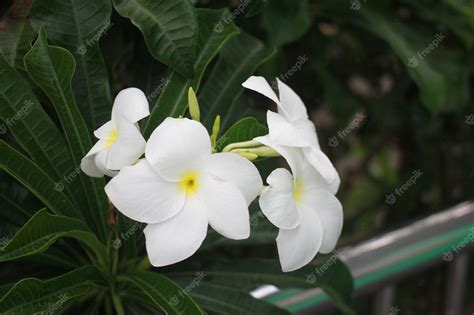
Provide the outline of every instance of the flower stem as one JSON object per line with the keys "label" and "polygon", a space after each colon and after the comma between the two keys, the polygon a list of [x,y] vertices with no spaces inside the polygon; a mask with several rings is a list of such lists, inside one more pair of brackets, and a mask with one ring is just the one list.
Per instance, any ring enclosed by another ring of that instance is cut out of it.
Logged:
{"label": "flower stem", "polygon": [[246,148],[252,147],[256,147],[261,145],[262,144],[254,140],[249,140],[251,141],[246,141],[242,142],[232,143],[226,146],[222,151],[223,152],[228,152],[235,149]]}

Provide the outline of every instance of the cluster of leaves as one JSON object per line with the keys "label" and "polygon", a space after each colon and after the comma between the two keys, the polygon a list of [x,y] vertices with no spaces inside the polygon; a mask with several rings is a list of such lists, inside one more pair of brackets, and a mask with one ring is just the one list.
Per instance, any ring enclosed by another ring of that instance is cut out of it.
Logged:
{"label": "cluster of leaves", "polygon": [[[233,257],[243,245],[257,248],[263,242],[274,242],[275,231],[269,231],[266,222],[254,224],[255,236],[245,242],[224,242],[212,231],[201,253],[189,261],[172,267],[152,270],[144,252],[141,225],[131,221],[110,209],[104,190],[105,180],[86,177],[80,170],[80,160],[92,146],[92,131],[109,119],[112,97],[123,87],[136,86],[146,91],[152,112],[142,127],[146,138],[165,117],[184,115],[187,109],[187,91],[190,86],[199,93],[203,121],[209,127],[217,114],[221,115],[223,134],[217,142],[221,149],[226,143],[249,140],[268,131],[253,118],[242,119],[229,128],[241,116],[263,114],[240,102],[241,83],[274,55],[275,49],[237,27],[234,20],[258,16],[266,1],[254,1],[231,13],[227,8],[197,8],[188,0],[138,0],[34,1],[2,1],[0,39],[0,111],[2,138],[0,142],[0,230],[3,235],[0,254],[0,313],[152,314],[160,311],[169,314],[288,314],[286,310],[250,296],[248,291],[262,284],[273,284],[281,288],[321,287],[342,310],[350,312],[348,305],[352,287],[352,279],[346,267],[338,261],[312,283],[306,282],[306,275],[314,271],[314,265],[289,274],[282,273],[274,251],[259,257],[241,254],[237,262]],[[272,45],[285,43],[302,35],[275,35]],[[271,5],[265,24],[272,24],[282,12]],[[303,19],[302,26],[307,27],[309,22]],[[259,215],[258,209],[253,209],[253,215]]]}

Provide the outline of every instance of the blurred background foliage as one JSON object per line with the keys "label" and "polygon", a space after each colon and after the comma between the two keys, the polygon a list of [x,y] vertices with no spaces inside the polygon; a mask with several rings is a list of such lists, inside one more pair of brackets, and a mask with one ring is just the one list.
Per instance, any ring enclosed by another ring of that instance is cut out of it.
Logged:
{"label": "blurred background foliage", "polygon": [[[303,99],[316,126],[321,146],[335,164],[343,181],[338,196],[344,205],[345,223],[340,246],[356,243],[474,197],[474,103],[472,93],[474,34],[474,0],[305,0],[193,1],[196,7],[217,9],[228,8],[231,19],[245,34],[231,40],[205,70],[198,93],[205,124],[210,127],[216,114],[222,114],[223,132],[241,118],[252,115],[264,124],[266,110],[275,106],[265,98],[243,90],[240,84],[253,72],[270,80],[278,77],[294,89]],[[87,47],[88,53],[83,55],[59,33],[48,32],[49,38],[74,53],[77,60],[83,58],[95,65],[88,69],[78,66],[74,80],[80,85],[88,75],[91,80],[106,73],[110,83],[97,81],[93,102],[103,103],[104,121],[111,105],[111,96],[129,85],[143,89],[153,107],[172,73],[170,69],[151,55],[140,30],[112,9],[111,23],[97,45]],[[36,23],[44,23],[40,14],[29,23],[31,1],[1,0],[0,48],[19,71],[24,71],[23,57],[35,36]],[[429,282],[430,274],[422,275],[403,289],[400,302],[405,315],[431,311],[429,292],[420,297],[413,294],[413,288],[425,288],[428,282],[436,292],[441,292],[442,281]],[[252,240],[248,244],[267,244],[264,251],[251,245],[229,250],[229,257],[249,253],[262,256],[274,250],[275,231],[254,208]],[[1,194],[9,195],[16,184],[2,173]],[[422,173],[414,184],[400,194],[396,193],[418,170]],[[265,160],[258,162],[267,175],[279,162]],[[40,90],[35,90],[37,96],[52,114],[50,102]],[[212,234],[206,242],[221,244],[224,248],[229,243]],[[24,222],[28,217],[11,218],[13,223]],[[38,208],[36,199],[24,203]],[[11,47],[11,34],[15,35],[15,46]],[[22,194],[22,190],[16,186],[13,193]],[[89,126],[99,125],[102,121],[90,122]],[[395,193],[395,202],[387,198]],[[80,88],[75,93],[85,93]],[[74,95],[80,100],[84,95]]]}

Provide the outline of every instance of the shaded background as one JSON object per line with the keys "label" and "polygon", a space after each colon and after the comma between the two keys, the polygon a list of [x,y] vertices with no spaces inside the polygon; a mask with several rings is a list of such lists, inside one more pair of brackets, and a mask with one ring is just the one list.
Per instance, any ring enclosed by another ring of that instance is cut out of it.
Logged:
{"label": "shaded background", "polygon": [[[247,32],[260,39],[274,54],[258,68],[257,74],[265,76],[268,80],[278,77],[294,89],[303,99],[316,126],[321,146],[335,164],[343,181],[338,195],[344,207],[345,225],[339,246],[355,243],[394,229],[472,198],[474,194],[474,107],[472,97],[472,82],[474,31],[474,0],[408,1],[273,0],[263,1],[204,1],[194,1],[197,7],[228,8],[233,12],[232,21]],[[167,68],[150,57],[140,32],[114,11],[110,28],[99,41],[114,89],[112,96],[126,86],[138,86],[154,101],[159,94],[158,84],[168,77]],[[400,283],[396,302],[404,314],[441,314],[446,279],[443,266],[420,274]],[[223,130],[242,117],[253,115],[265,122],[265,110],[275,105],[253,92],[240,93],[234,106],[221,108],[227,114],[223,124]],[[268,245],[262,250],[250,246],[227,253],[232,257],[250,252],[257,255],[275,251],[274,236],[277,231],[261,223],[258,231],[251,236]],[[8,10],[12,1],[2,0],[0,28],[12,27],[10,22],[27,18],[28,14],[19,7]],[[466,292],[466,314],[472,314],[474,307],[472,299],[474,264],[470,262],[469,287]],[[369,314],[370,309],[366,300],[359,300],[356,307],[361,314]],[[268,173],[280,162],[267,160],[258,163]],[[198,94],[207,122],[214,118],[206,110],[206,96]],[[204,77],[211,77],[208,69]]]}

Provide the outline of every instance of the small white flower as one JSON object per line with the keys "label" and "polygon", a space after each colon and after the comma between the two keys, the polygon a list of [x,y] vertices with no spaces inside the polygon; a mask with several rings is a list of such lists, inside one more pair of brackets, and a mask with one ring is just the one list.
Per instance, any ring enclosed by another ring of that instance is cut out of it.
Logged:
{"label": "small white flower", "polygon": [[227,238],[236,239],[244,239],[249,237],[250,229],[248,206],[256,197],[264,185],[257,169],[251,162],[233,153],[220,153],[212,154],[210,138],[204,126],[198,122],[187,119],[168,118],[155,129],[146,145],[145,157],[135,165],[123,168],[118,175],[111,180],[105,188],[107,195],[120,212],[136,221],[149,223],[144,230],[148,255],[153,266],[166,266],[183,260],[195,253],[206,237],[208,225]]}
{"label": "small white flower", "polygon": [[333,193],[336,193],[339,187],[340,179],[336,170],[327,156],[321,151],[314,124],[308,118],[306,107],[298,95],[289,87],[277,78],[279,94],[279,99],[268,83],[263,77],[252,76],[245,81],[242,85],[246,88],[253,90],[262,94],[274,101],[278,107],[278,113],[267,111],[267,121],[269,129],[269,139],[273,144],[278,145],[301,148],[306,158],[318,171],[329,184]]}
{"label": "small white flower", "polygon": [[280,229],[276,241],[281,265],[284,272],[292,271],[300,268],[309,263],[318,252],[329,253],[333,250],[342,231],[343,219],[342,206],[337,198],[333,195],[327,182],[307,160],[301,149],[276,145],[272,143],[269,136],[265,136],[254,139],[265,145],[272,147],[286,159],[291,169],[292,173],[285,169],[281,168],[274,170],[267,179],[269,186],[264,189],[260,197],[259,202],[262,211],[272,224]]}
{"label": "small white flower", "polygon": [[127,88],[118,93],[115,99],[112,110],[111,119],[93,133],[99,140],[91,149],[81,161],[81,168],[83,172],[92,177],[115,176],[120,169],[126,166],[132,165],[144,152],[146,142],[140,132],[137,122],[150,114],[148,102],[146,97],[142,91],[136,88]]}

